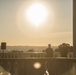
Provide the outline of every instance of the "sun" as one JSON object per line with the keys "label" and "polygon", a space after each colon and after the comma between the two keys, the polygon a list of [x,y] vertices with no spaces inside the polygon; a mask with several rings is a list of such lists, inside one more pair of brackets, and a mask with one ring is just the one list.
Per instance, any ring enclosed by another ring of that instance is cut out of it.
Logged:
{"label": "sun", "polygon": [[46,20],[48,13],[47,9],[46,8],[43,4],[37,3],[33,3],[35,4],[31,4],[28,8],[27,6],[26,15],[27,19],[33,24],[37,26],[39,26]]}

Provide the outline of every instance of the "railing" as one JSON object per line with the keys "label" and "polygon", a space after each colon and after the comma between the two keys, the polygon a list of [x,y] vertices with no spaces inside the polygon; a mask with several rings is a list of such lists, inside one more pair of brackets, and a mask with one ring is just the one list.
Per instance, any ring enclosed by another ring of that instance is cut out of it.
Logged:
{"label": "railing", "polygon": [[[23,53],[22,51],[22,53],[18,53],[12,52],[13,53],[10,52],[8,53],[0,53],[0,59],[17,59],[30,58],[46,58],[47,56],[45,52],[27,52]],[[54,52],[53,55],[53,57],[61,57],[61,56],[60,52]],[[73,53],[72,52],[68,52],[66,59],[67,58],[73,58]]]}
{"label": "railing", "polygon": [[[67,55],[67,57],[61,57],[59,52],[54,52],[53,57],[47,57],[45,52],[35,52],[29,53],[31,52],[25,53],[13,53],[9,52],[11,53],[0,53],[0,66],[4,69],[3,71],[0,72],[0,75],[4,74],[3,73],[3,72],[5,69],[6,73],[7,71],[9,75],[11,74],[14,75],[76,75],[76,58],[73,58],[73,53],[69,52]],[[40,65],[40,68],[38,69],[37,70],[38,66]],[[37,64],[37,68],[36,67]]]}

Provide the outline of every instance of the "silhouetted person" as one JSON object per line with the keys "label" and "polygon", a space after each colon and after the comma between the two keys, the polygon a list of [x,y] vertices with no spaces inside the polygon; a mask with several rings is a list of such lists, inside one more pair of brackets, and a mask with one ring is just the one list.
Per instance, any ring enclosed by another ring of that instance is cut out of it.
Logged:
{"label": "silhouetted person", "polygon": [[51,44],[48,44],[48,47],[45,51],[47,55],[47,57],[53,57],[53,49],[51,48]]}

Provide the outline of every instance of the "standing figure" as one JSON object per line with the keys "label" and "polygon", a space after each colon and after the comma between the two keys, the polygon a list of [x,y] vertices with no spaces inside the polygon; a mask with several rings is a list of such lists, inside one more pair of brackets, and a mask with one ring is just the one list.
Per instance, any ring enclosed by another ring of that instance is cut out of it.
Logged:
{"label": "standing figure", "polygon": [[48,47],[45,51],[47,55],[47,57],[53,57],[53,49],[51,48],[51,44],[48,44]]}

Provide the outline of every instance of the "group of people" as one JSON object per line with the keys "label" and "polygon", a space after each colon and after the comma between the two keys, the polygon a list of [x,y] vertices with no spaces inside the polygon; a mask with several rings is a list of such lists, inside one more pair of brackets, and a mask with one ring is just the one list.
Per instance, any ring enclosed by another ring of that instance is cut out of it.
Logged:
{"label": "group of people", "polygon": [[45,51],[47,55],[47,57],[53,57],[53,49],[51,48],[51,44],[48,44],[48,47]]}

